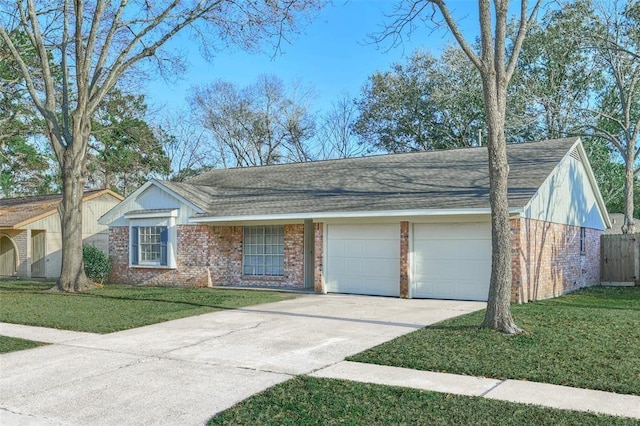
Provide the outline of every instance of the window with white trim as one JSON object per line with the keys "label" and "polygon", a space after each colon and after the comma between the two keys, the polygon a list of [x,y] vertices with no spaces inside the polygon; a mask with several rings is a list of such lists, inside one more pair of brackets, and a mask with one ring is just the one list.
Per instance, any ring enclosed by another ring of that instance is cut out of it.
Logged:
{"label": "window with white trim", "polygon": [[243,275],[248,276],[284,276],[284,227],[281,225],[273,226],[256,226],[244,227],[243,240]]}
{"label": "window with white trim", "polygon": [[132,256],[131,263],[135,265],[167,266],[167,256],[168,228],[165,226],[131,226],[132,233],[131,246],[131,252]]}

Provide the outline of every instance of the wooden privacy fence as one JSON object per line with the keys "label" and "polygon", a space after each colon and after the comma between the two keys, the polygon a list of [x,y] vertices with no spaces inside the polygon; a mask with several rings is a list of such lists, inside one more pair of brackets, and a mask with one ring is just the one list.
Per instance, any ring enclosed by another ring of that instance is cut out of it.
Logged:
{"label": "wooden privacy fence", "polygon": [[636,285],[640,284],[640,234],[617,234],[613,235],[601,235],[601,285]]}

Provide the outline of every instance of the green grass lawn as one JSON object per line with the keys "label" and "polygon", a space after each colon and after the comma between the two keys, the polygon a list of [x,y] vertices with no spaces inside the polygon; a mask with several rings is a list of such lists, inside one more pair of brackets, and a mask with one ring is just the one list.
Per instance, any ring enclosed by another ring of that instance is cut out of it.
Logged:
{"label": "green grass lawn", "polygon": [[518,325],[529,332],[523,335],[508,336],[478,327],[484,315],[484,310],[443,322],[400,337],[349,358],[352,361],[504,379],[519,379],[622,393],[640,395],[640,287],[624,288],[596,287],[554,299],[520,305],[512,305],[512,313]]}
{"label": "green grass lawn", "polygon": [[319,425],[336,424],[359,425],[401,424],[414,425],[558,425],[639,425],[638,421],[607,416],[545,408],[529,405],[498,401],[475,397],[460,396],[412,389],[359,383],[330,379],[324,379],[301,376],[273,387],[240,403],[210,420],[208,425],[269,425]]}
{"label": "green grass lawn", "polygon": [[5,353],[27,349],[28,349],[44,345],[43,343],[36,342],[28,340],[21,339],[4,336],[0,336],[0,353]]}
{"label": "green grass lawn", "polygon": [[107,285],[102,288],[76,294],[68,294],[49,291],[54,282],[0,281],[0,322],[4,322],[47,327],[60,329],[101,333],[107,333],[205,313],[294,298],[294,294],[271,291],[195,288],[142,287],[118,285]]}

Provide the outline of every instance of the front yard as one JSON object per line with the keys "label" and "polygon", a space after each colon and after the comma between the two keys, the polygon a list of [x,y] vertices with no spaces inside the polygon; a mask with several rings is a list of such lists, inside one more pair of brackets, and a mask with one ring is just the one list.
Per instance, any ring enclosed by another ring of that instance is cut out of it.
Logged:
{"label": "front yard", "polygon": [[42,345],[42,343],[16,338],[9,337],[5,336],[0,336],[0,354],[10,352],[34,348]]}
{"label": "front yard", "polygon": [[640,421],[586,413],[544,408],[530,405],[512,403],[481,398],[422,391],[411,389],[301,376],[273,387],[240,403],[210,420],[208,425],[329,425],[333,424],[364,425],[397,424],[416,425],[590,425],[639,425]]}
{"label": "front yard", "polygon": [[523,335],[509,337],[487,330],[477,329],[484,315],[483,311],[456,318],[408,334],[349,358],[352,361],[397,366],[415,369],[506,379],[518,379],[630,394],[640,395],[640,287],[624,288],[595,287],[558,298],[528,304],[512,306],[512,312],[517,324],[529,332]]}
{"label": "front yard", "polygon": [[145,287],[117,285],[107,285],[102,288],[76,294],[68,294],[48,291],[55,284],[51,282],[37,282],[14,280],[0,280],[0,322],[4,322],[86,332],[108,333],[205,313],[289,299],[296,296],[292,294],[269,291],[238,290],[230,289]]}

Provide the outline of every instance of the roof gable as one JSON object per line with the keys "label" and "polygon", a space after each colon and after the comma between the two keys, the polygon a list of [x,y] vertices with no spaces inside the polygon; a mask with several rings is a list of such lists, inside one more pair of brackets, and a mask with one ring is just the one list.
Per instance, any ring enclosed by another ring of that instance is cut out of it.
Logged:
{"label": "roof gable", "polygon": [[577,142],[573,147],[557,165],[524,208],[523,217],[544,221],[603,230],[609,226],[609,220],[604,203],[594,178],[585,152],[581,144]]}
{"label": "roof gable", "polygon": [[151,179],[144,184],[105,214],[97,222],[104,225],[119,226],[124,226],[128,222],[123,222],[123,216],[126,212],[142,210],[173,209],[180,209],[184,206],[188,212],[193,214],[200,213],[204,213],[203,209],[188,198],[191,195],[183,191],[178,193],[174,189],[176,184],[173,182]]}

